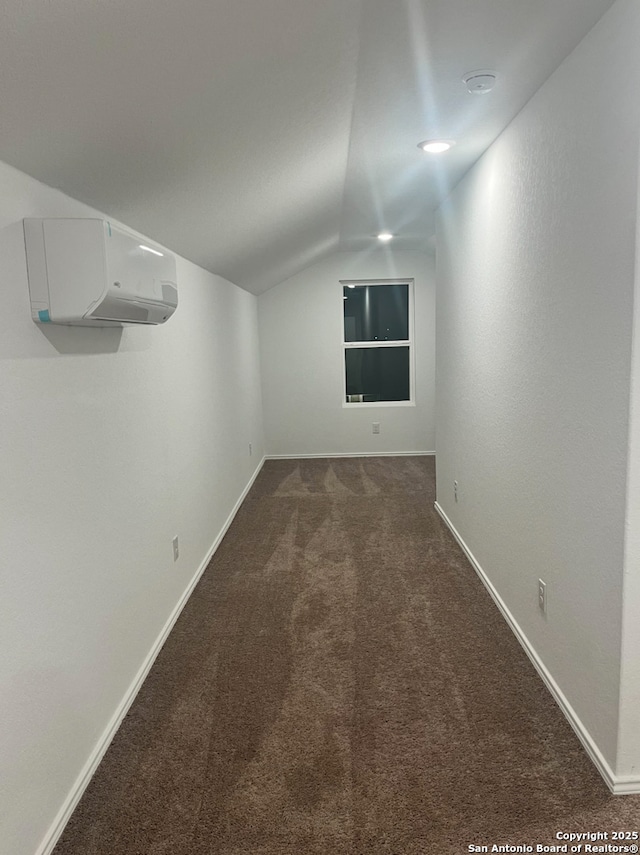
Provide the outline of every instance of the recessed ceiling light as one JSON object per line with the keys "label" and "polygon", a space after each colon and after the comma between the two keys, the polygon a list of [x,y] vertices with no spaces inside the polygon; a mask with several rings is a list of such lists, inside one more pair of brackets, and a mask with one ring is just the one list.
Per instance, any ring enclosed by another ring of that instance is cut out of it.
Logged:
{"label": "recessed ceiling light", "polygon": [[387,242],[393,239],[394,235],[388,232],[382,232],[384,233],[379,233],[377,236],[378,240],[382,241],[383,242]]}
{"label": "recessed ceiling light", "polygon": [[428,153],[442,153],[449,150],[455,143],[453,140],[427,140],[418,144],[419,148]]}

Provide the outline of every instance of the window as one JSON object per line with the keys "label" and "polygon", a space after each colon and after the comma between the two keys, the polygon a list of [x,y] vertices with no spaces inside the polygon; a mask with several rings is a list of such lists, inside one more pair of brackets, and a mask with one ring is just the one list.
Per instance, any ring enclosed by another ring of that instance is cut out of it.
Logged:
{"label": "window", "polygon": [[412,350],[413,280],[382,280],[378,281],[343,281],[343,336],[345,388],[343,401],[346,406],[371,405],[405,405],[413,403],[413,354]]}

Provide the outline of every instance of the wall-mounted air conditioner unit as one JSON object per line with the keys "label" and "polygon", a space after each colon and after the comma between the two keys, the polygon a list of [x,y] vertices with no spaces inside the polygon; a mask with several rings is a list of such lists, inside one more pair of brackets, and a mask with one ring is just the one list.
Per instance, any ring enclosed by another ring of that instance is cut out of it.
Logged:
{"label": "wall-mounted air conditioner unit", "polygon": [[35,322],[91,326],[121,326],[125,324],[162,324],[173,314],[177,306],[176,263],[174,257],[164,249],[141,239],[100,219],[49,219],[29,218],[24,220],[24,229],[32,316]]}

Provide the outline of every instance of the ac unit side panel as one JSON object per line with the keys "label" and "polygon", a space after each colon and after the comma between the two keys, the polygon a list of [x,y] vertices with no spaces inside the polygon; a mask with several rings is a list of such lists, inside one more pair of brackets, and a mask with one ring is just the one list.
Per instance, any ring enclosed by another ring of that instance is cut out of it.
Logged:
{"label": "ac unit side panel", "polygon": [[50,321],[50,299],[46,265],[43,225],[43,220],[34,218],[26,218],[23,222],[24,232],[28,282],[30,297],[32,316],[34,320],[42,322]]}

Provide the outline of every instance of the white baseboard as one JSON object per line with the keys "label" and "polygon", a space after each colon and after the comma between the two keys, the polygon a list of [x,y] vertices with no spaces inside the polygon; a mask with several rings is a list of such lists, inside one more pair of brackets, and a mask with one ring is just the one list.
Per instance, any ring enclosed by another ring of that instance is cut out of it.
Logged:
{"label": "white baseboard", "polygon": [[620,795],[640,793],[640,776],[617,776],[613,771],[584,725],[539,656],[499,594],[441,506],[436,501],[435,508],[453,535],[529,658],[567,719],[598,771],[613,794]]}
{"label": "white baseboard", "polygon": [[303,459],[322,459],[345,458],[374,457],[401,456],[435,456],[435,451],[405,451],[391,452],[378,451],[372,452],[337,453],[331,452],[316,454],[301,454],[266,455],[266,460]]}
{"label": "white baseboard", "polygon": [[216,551],[263,466],[265,461],[263,457],[229,515],[222,528],[172,612],[157,638],[95,747],[53,822],[37,850],[36,855],[50,855],[78,803],[130,708],[161,649],[199,580]]}
{"label": "white baseboard", "polygon": [[640,776],[615,776],[615,780],[613,786],[609,785],[612,791],[616,795],[635,795],[640,794]]}

